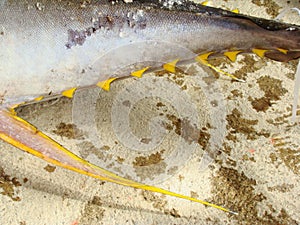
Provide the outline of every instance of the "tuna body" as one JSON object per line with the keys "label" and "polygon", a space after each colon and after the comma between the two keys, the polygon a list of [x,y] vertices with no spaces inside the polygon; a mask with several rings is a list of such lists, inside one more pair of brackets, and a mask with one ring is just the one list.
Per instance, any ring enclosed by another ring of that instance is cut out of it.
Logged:
{"label": "tuna body", "polygon": [[101,180],[190,200],[231,213],[236,214],[235,212],[208,202],[155,187],[128,180],[90,163],[74,154],[34,127],[7,109],[14,104],[28,101],[42,95],[60,93],[71,88],[94,85],[99,81],[114,77],[128,76],[130,71],[146,66],[166,63],[175,59],[188,60],[200,54],[210,53],[216,56],[228,51],[241,52],[250,52],[253,48],[263,50],[266,57],[281,61],[287,61],[300,58],[300,28],[295,25],[283,24],[235,14],[227,11],[200,6],[187,1],[181,0],[184,4],[179,4],[168,7],[164,5],[170,0],[142,0],[138,3],[127,4],[101,0],[81,1],[77,0],[41,0],[37,1],[29,0],[0,0],[0,139],[24,151],[32,154],[52,164]]}
{"label": "tuna body", "polygon": [[115,72],[125,66],[141,62],[168,62],[175,59],[185,60],[193,57],[197,54],[211,51],[217,53],[232,50],[249,51],[253,48],[268,49],[275,52],[278,47],[294,53],[272,57],[281,61],[286,61],[300,57],[300,32],[298,27],[290,25],[283,28],[272,28],[268,30],[250,19],[245,17],[236,17],[231,12],[217,10],[218,13],[198,12],[174,9],[169,10],[152,4],[113,4],[109,1],[93,1],[84,4],[79,1],[73,1],[43,0],[38,2],[30,0],[26,1],[10,1],[0,0],[0,79],[0,94],[5,97],[1,104],[5,105],[29,100],[35,97],[49,93],[59,93],[64,90],[74,87],[90,85],[113,76],[128,76],[126,72],[115,74]]}

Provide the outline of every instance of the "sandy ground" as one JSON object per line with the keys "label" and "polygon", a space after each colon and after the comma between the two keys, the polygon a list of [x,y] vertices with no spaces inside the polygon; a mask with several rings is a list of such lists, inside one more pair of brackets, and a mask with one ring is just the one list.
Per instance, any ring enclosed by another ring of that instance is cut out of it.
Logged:
{"label": "sandy ground", "polygon": [[[40,129],[76,153],[96,164],[132,179],[212,202],[237,211],[239,215],[231,215],[196,203],[100,181],[50,165],[5,143],[0,142],[0,224],[40,225],[47,224],[69,225],[82,224],[234,224],[300,224],[300,187],[299,183],[300,153],[300,118],[298,112],[297,123],[292,125],[290,120],[296,62],[280,63],[250,55],[238,56],[237,64],[223,58],[211,62],[245,80],[246,83],[233,82],[226,77],[212,78],[219,75],[194,63],[184,67],[184,73],[178,72],[174,74],[163,72],[149,74],[141,79],[126,79],[115,82],[110,92],[93,89],[78,92],[73,100],[62,98],[20,108],[19,115],[28,120]],[[211,5],[232,9],[238,8],[243,13],[272,19],[282,10],[288,7],[299,7],[299,1],[265,0],[245,0],[241,1],[225,0],[223,1],[211,1]],[[300,24],[300,20],[296,14],[290,13],[283,20]],[[210,161],[208,155],[215,159]]]}

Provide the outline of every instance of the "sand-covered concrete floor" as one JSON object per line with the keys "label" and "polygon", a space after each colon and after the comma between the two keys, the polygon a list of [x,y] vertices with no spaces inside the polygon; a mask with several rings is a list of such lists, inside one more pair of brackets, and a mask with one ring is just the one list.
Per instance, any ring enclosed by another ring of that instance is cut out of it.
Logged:
{"label": "sand-covered concrete floor", "polygon": [[[212,202],[238,212],[240,215],[233,215],[192,202],[104,182],[53,166],[35,157],[21,151],[1,141],[0,146],[0,224],[26,225],[125,224],[139,225],[170,224],[300,224],[300,218],[300,171],[300,118],[298,113],[296,124],[290,123],[295,71],[297,62],[282,63],[260,58],[254,55],[239,55],[237,63],[231,63],[228,59],[222,58],[210,62],[244,80],[246,83],[235,82],[195,63],[184,66],[182,72],[171,73],[161,72],[148,74],[140,79],[131,78],[113,82],[110,92],[93,89],[78,92],[73,100],[62,98],[20,108],[19,115],[26,119],[69,149],[96,164],[125,177]],[[280,0],[222,0],[210,1],[211,5],[231,9],[238,8],[241,13],[273,19],[283,9],[300,6],[299,0],[284,1]],[[284,17],[285,21],[300,24],[300,17],[290,12]]]}

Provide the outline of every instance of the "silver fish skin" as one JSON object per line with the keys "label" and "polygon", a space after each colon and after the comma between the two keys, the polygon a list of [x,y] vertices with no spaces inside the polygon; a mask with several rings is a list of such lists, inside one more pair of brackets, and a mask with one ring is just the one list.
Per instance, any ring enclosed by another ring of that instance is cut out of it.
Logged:
{"label": "silver fish skin", "polygon": [[[131,4],[118,3],[114,4],[110,1],[94,0],[86,2],[72,0],[68,1],[48,0],[35,1],[31,0],[0,0],[0,7],[0,94],[3,95],[2,106],[6,106],[20,102],[27,101],[41,95],[49,93],[58,93],[73,87],[92,85],[113,75],[111,65],[122,63],[120,59],[124,60],[123,64],[130,64],[129,58],[133,58],[134,49],[140,48],[141,52],[139,62],[147,61],[150,56],[152,61],[167,62],[175,59],[186,60],[192,56],[190,52],[197,54],[211,51],[217,54],[225,51],[238,50],[249,53],[253,48],[268,49],[266,56],[279,61],[288,61],[300,57],[300,30],[298,26],[267,21],[235,14],[228,11],[201,6],[187,1],[181,4],[166,7],[165,1],[136,1]],[[163,54],[157,54],[157,49],[163,49]],[[286,54],[279,52],[278,48],[286,50]]]}

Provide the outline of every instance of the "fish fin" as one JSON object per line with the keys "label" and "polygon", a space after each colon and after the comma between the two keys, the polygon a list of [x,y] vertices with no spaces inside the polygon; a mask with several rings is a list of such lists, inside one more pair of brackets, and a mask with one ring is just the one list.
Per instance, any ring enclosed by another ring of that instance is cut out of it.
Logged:
{"label": "fish fin", "polygon": [[209,1],[204,1],[200,3],[201,5],[206,6],[209,4]]}
{"label": "fish fin", "polygon": [[136,78],[141,78],[145,72],[145,71],[149,69],[151,67],[147,67],[143,68],[143,69],[131,72],[131,76],[138,77]]}
{"label": "fish fin", "polygon": [[252,52],[259,56],[260,58],[266,57],[273,60],[281,62],[288,62],[288,61],[300,58],[300,50],[289,50],[281,48],[277,48],[277,50],[271,49],[272,50],[260,49],[255,48],[251,50],[253,51]]}
{"label": "fish fin", "polygon": [[163,69],[169,72],[173,73],[177,72],[175,71],[176,67],[177,62],[178,64],[179,59],[177,59],[173,61],[165,64],[163,65]]}
{"label": "fish fin", "polygon": [[0,139],[24,151],[34,155],[48,162],[66,169],[101,180],[110,182],[139,189],[146,190],[180,198],[192,201],[231,213],[236,214],[228,209],[222,207],[208,202],[190,197],[152,186],[140,183],[127,179],[121,177],[104,169],[92,164],[76,155],[68,150],[26,121],[4,109],[0,109]]}
{"label": "fish fin", "polygon": [[286,54],[288,53],[288,50],[280,48],[277,48],[278,51],[283,53]]}
{"label": "fish fin", "polygon": [[44,99],[44,96],[40,96],[38,97],[37,97],[33,100],[36,101],[40,101]]}
{"label": "fish fin", "polygon": [[213,54],[215,52],[208,52],[197,56],[195,60],[198,62],[202,63],[203,64],[207,64],[208,62],[208,60],[209,56]]}
{"label": "fish fin", "polygon": [[231,10],[231,12],[238,14],[239,14],[239,9],[236,8],[236,9]]}
{"label": "fish fin", "polygon": [[223,55],[227,57],[227,58],[233,62],[235,62],[237,58],[237,55],[242,51],[227,51],[229,52],[224,52]]}
{"label": "fish fin", "polygon": [[269,50],[263,49],[259,49],[255,48],[251,50],[253,51],[252,52],[256,54],[258,56],[262,58],[266,55],[264,54]]}
{"label": "fish fin", "polygon": [[106,91],[109,91],[110,89],[110,85],[113,81],[117,79],[118,78],[111,78],[107,79],[108,80],[98,82],[97,85],[99,87]]}
{"label": "fish fin", "polygon": [[287,51],[276,49],[279,51],[269,51],[265,53],[265,57],[269,58],[276,61],[283,62],[287,62],[291,60],[298,59],[300,56],[300,51],[294,50]]}
{"label": "fish fin", "polygon": [[234,80],[242,82],[246,82],[244,80],[240,79],[229,73],[218,68],[214,66],[209,63],[208,62],[208,57],[214,52],[210,52],[208,53],[207,53],[200,55],[195,58],[196,61],[201,63],[201,64],[205,65],[209,67],[215,71],[219,73],[223,74],[233,79]]}
{"label": "fish fin", "polygon": [[61,93],[62,95],[68,98],[73,98],[73,96],[77,88],[75,88],[77,87],[66,90]]}

